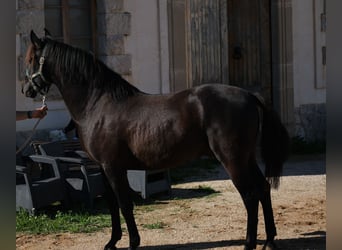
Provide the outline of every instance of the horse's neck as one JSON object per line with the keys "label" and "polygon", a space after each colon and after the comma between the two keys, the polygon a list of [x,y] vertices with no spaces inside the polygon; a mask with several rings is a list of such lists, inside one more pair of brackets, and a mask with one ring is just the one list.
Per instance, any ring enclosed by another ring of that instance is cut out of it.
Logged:
{"label": "horse's neck", "polygon": [[77,121],[82,119],[85,115],[85,111],[87,110],[87,106],[89,106],[89,100],[88,96],[89,92],[86,88],[82,88],[79,86],[69,83],[62,87],[56,86],[58,87],[60,91],[64,101],[73,119]]}

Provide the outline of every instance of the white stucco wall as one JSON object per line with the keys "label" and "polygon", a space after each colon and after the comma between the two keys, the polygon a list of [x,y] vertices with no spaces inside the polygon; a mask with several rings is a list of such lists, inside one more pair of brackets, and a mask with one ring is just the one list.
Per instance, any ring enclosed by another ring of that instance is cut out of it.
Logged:
{"label": "white stucco wall", "polygon": [[321,58],[317,51],[319,51],[323,43],[318,38],[315,42],[316,37],[318,37],[316,33],[320,31],[320,23],[316,23],[316,27],[314,26],[315,22],[314,19],[319,20],[314,11],[314,1],[316,2],[316,7],[321,4],[322,0],[297,0],[292,2],[293,6],[293,54],[294,76],[294,104],[296,108],[303,104],[324,103],[326,102],[326,88],[316,88],[316,81],[321,81],[319,74],[316,74],[315,56],[319,63]]}
{"label": "white stucco wall", "polygon": [[125,53],[132,54],[132,76],[129,78],[130,82],[145,92],[156,94],[157,93],[169,93],[169,70],[167,16],[167,0],[125,0],[124,3],[125,4],[124,9],[131,14],[131,34],[126,37],[125,46]]}

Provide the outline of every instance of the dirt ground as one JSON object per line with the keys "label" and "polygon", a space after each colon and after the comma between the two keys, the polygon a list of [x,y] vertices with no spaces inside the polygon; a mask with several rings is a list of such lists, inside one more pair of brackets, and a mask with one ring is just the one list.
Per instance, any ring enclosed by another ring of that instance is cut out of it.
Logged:
{"label": "dirt ground", "polygon": [[[207,178],[189,180],[188,182],[172,186],[172,199],[157,199],[153,204],[144,206],[136,210],[136,219],[141,238],[141,249],[242,249],[246,232],[246,212],[243,206],[241,198],[221,167],[219,167]],[[275,219],[278,232],[275,243],[282,249],[325,249],[326,233],[326,190],[325,157],[321,155],[313,158],[301,157],[290,160],[285,166],[284,175],[281,180],[281,184],[279,190],[272,190],[272,199]],[[85,234],[74,234],[66,233],[46,235],[36,235],[16,234],[16,248],[24,250],[46,249],[59,250],[101,250],[110,238],[110,228],[100,232]],[[257,249],[262,249],[262,245],[265,239],[264,226],[261,206],[259,210],[258,241]],[[118,249],[127,249],[128,243],[127,230],[124,230],[123,238],[118,244]],[[198,191],[204,187],[209,187],[215,190],[214,195]],[[149,229],[145,225],[159,224],[159,229]]]}

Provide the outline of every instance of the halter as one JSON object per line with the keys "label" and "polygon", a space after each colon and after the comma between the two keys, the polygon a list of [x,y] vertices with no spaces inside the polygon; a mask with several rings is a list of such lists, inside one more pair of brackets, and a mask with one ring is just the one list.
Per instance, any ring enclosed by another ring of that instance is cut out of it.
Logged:
{"label": "halter", "polygon": [[[46,95],[50,87],[51,83],[48,81],[46,79],[43,75],[42,71],[45,60],[46,46],[45,46],[43,50],[42,54],[39,60],[39,67],[37,72],[30,75],[28,69],[26,69],[26,76],[28,81],[34,90],[44,96],[45,95]],[[39,83],[39,81],[35,81],[35,80],[38,76],[39,77],[41,78],[43,82],[47,83],[47,85],[45,86],[41,86]]]}

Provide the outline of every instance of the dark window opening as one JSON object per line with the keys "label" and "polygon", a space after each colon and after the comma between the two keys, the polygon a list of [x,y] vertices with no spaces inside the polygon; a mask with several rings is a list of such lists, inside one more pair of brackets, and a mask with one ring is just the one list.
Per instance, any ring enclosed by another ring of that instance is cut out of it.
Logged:
{"label": "dark window opening", "polygon": [[56,40],[64,42],[73,46],[81,48],[88,51],[91,51],[96,54],[96,0],[45,0],[45,26]]}

